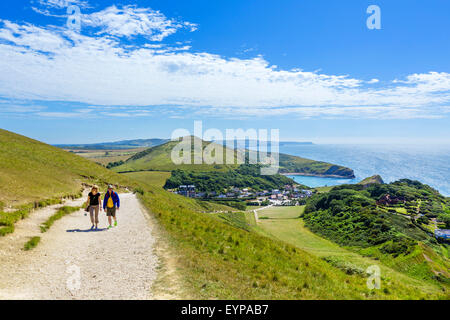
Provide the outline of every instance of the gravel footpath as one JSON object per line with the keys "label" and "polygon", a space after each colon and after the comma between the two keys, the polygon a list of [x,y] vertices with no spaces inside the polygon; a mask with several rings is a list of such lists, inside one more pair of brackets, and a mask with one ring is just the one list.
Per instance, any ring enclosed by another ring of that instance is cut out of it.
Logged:
{"label": "gravel footpath", "polygon": [[[117,212],[118,226],[107,231],[107,218],[104,212],[99,212],[100,222],[99,231],[90,231],[91,222],[82,209],[57,221],[46,233],[41,234],[37,231],[41,223],[54,212],[55,207],[43,209],[33,213],[31,217],[18,223],[16,233],[0,239],[0,299],[152,299],[151,286],[157,275],[158,260],[154,251],[155,242],[149,220],[134,194],[121,194],[121,209]],[[30,251],[22,250],[24,242],[17,239],[23,239],[25,234],[32,236],[41,236],[41,241],[37,247]],[[84,199],[72,204],[80,205]]]}

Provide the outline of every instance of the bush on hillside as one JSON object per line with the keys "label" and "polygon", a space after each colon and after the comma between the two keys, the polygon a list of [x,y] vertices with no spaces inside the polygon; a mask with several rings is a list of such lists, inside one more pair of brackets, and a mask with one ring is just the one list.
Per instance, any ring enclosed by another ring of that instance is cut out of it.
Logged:
{"label": "bush on hillside", "polygon": [[[377,184],[371,185],[365,189],[358,185],[343,185],[335,187],[329,192],[315,195],[307,201],[303,216],[306,226],[314,232],[326,237],[341,245],[365,247],[383,244],[381,251],[395,256],[408,253],[417,241],[422,241],[430,237],[420,230],[408,220],[407,225],[397,213],[396,208],[406,208],[407,212],[415,213],[416,208],[420,207],[420,212],[427,215],[418,219],[417,223],[429,224],[429,217],[438,216],[448,225],[448,219],[444,209],[447,199],[432,188],[417,181],[403,179],[390,184]],[[387,219],[387,215],[391,217],[398,217],[398,219]]]}
{"label": "bush on hillside", "polygon": [[282,175],[260,175],[260,166],[256,165],[240,165],[237,169],[225,171],[210,172],[199,172],[180,170],[173,170],[171,176],[166,182],[164,186],[165,189],[173,189],[177,188],[181,185],[195,185],[197,190],[203,192],[210,192],[223,193],[228,187],[247,188],[251,188],[258,191],[276,189],[282,188],[285,184],[295,184],[293,180]]}

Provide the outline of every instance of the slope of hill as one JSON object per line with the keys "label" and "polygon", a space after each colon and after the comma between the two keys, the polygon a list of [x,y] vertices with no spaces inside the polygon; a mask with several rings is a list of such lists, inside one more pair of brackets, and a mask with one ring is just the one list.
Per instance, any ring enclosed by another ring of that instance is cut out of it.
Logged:
{"label": "slope of hill", "polygon": [[[171,157],[173,148],[178,145],[179,141],[171,141],[161,145],[149,148],[136,154],[130,158],[122,165],[113,168],[114,171],[119,172],[123,172],[144,171],[148,170],[153,171],[172,171],[177,169],[195,171],[226,171],[232,168],[236,168],[238,165],[230,164],[231,165],[223,164],[213,165],[203,164],[183,164],[177,165],[173,163]],[[191,150],[191,163],[196,156],[195,150]],[[203,141],[203,148],[208,144]],[[225,155],[223,155],[224,159],[225,164]],[[196,138],[198,142],[198,138]]]}
{"label": "slope of hill", "polygon": [[[370,266],[376,265],[380,267],[380,272],[383,276],[381,286],[384,289],[384,284],[393,281],[400,281],[404,284],[412,287],[421,292],[432,292],[437,290],[441,290],[441,284],[432,282],[418,278],[416,273],[415,277],[407,274],[412,272],[408,269],[413,269],[420,270],[422,261],[418,259],[414,261],[418,264],[405,265],[400,269],[398,264],[394,269],[392,260],[383,260],[383,264],[378,257],[372,257],[338,245],[312,232],[304,226],[304,221],[299,217],[304,210],[304,206],[288,207],[282,207],[267,207],[258,211],[259,220],[250,221],[254,226],[254,230],[263,234],[286,242],[296,246],[328,262],[334,267],[338,268],[349,274],[355,274],[364,275],[366,269]],[[436,258],[436,254],[427,253],[428,256]]]}
{"label": "slope of hill", "polygon": [[306,226],[311,230],[343,246],[348,246],[360,251],[364,254],[376,257],[385,263],[416,277],[432,281],[436,280],[446,283],[450,283],[450,261],[448,257],[448,245],[444,243],[440,244],[428,230],[424,224],[433,217],[444,217],[450,215],[445,209],[448,205],[448,200],[430,187],[415,181],[403,179],[390,184],[346,185],[335,187],[329,192],[312,197],[308,202],[303,216]]}
{"label": "slope of hill", "polygon": [[[163,190],[159,181],[158,186],[146,182],[140,197],[169,234],[179,253],[178,270],[185,275],[186,285],[191,291],[194,298],[213,299],[402,299],[437,298],[444,295],[436,287],[428,291],[419,291],[414,287],[395,278],[383,284],[385,290],[369,290],[366,285],[366,279],[364,275],[349,274],[325,261],[291,245],[258,234],[250,229],[239,213],[222,213],[215,216],[210,213],[202,213],[192,209],[187,202],[192,200]],[[126,174],[137,179],[140,173]],[[146,175],[154,172],[141,172]]]}
{"label": "slope of hill", "polygon": [[[237,166],[235,165],[226,165],[188,164],[176,165],[171,160],[171,153],[173,149],[178,143],[177,141],[172,141],[161,145],[150,148],[135,155],[126,161],[123,165],[115,167],[113,170],[118,172],[137,171],[149,170],[160,171],[170,171],[178,169],[182,170],[201,171],[224,171]],[[354,177],[353,170],[340,166],[327,163],[284,154],[279,154],[280,166],[280,173],[289,173],[311,175],[334,176],[346,178]],[[210,143],[203,141],[203,149]],[[196,156],[193,150],[191,160]],[[225,162],[225,150],[224,152],[224,164]],[[238,151],[241,155],[243,151]]]}
{"label": "slope of hill", "polygon": [[101,184],[111,183],[119,185],[125,183],[125,178],[99,165],[88,160],[57,148],[17,134],[0,129],[0,201],[8,205],[17,205],[29,202],[75,194],[79,192],[83,181]]}

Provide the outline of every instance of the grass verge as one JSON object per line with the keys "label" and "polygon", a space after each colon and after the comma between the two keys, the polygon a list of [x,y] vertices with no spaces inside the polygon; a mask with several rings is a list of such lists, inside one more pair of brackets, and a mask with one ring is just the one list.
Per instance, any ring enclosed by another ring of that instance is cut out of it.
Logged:
{"label": "grass verge", "polygon": [[15,229],[14,224],[20,220],[27,218],[32,211],[36,209],[44,208],[48,206],[62,203],[64,199],[72,199],[79,198],[83,195],[81,191],[79,193],[67,195],[59,198],[48,199],[37,201],[19,206],[15,211],[7,212],[0,211],[0,236],[5,236],[8,234],[13,233]]}
{"label": "grass verge", "polygon": [[54,222],[69,214],[79,210],[82,208],[80,207],[62,206],[64,207],[59,208],[55,214],[48,218],[46,222],[43,223],[40,227],[42,233],[46,232],[52,226]]}

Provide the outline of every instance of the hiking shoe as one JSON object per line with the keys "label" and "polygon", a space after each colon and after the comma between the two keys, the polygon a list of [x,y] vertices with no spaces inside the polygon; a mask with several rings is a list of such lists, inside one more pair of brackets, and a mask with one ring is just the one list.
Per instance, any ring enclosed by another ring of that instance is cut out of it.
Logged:
{"label": "hiking shoe", "polygon": [[115,221],[114,224],[114,226],[117,226],[117,221]]}

